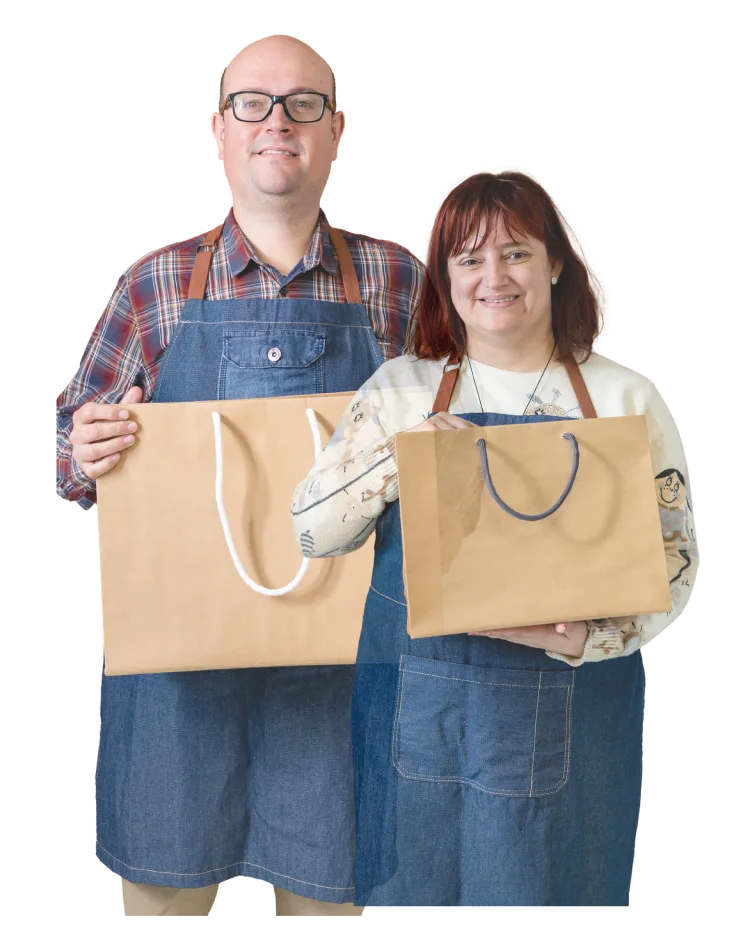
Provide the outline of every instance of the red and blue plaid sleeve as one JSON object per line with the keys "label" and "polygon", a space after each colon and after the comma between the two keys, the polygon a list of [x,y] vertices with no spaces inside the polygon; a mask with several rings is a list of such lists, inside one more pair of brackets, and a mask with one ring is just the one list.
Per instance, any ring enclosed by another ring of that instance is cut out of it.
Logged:
{"label": "red and blue plaid sleeve", "polygon": [[408,333],[408,327],[414,315],[421,296],[424,277],[424,265],[405,248],[393,242],[374,239],[364,235],[342,232],[348,241],[359,278],[362,296],[372,322],[373,328],[385,359],[391,359],[403,353]]}
{"label": "red and blue plaid sleeve", "polygon": [[91,336],[76,374],[57,399],[57,493],[66,499],[77,502],[87,510],[96,500],[95,481],[87,477],[72,458],[70,436],[73,412],[87,402],[118,403],[130,387],[144,379],[141,346],[129,299],[127,274],[120,279],[109,303]]}

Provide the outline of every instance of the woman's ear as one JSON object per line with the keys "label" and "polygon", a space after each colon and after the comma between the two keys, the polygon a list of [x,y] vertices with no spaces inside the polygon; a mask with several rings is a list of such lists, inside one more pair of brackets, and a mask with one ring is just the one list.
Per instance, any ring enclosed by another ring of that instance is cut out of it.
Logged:
{"label": "woman's ear", "polygon": [[563,269],[564,262],[559,259],[551,259],[550,261],[551,275],[554,277],[559,277]]}

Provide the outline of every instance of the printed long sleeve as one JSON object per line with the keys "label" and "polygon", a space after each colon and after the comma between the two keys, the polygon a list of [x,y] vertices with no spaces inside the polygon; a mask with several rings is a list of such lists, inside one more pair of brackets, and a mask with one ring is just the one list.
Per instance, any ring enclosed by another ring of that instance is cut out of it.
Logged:
{"label": "printed long sleeve", "polygon": [[684,451],[674,420],[659,393],[652,385],[639,412],[645,412],[651,449],[662,534],[669,576],[672,607],[670,612],[641,615],[627,618],[591,620],[584,652],[579,659],[548,651],[549,656],[576,666],[586,662],[600,661],[630,654],[650,641],[679,617],[689,599],[699,563],[693,514],[692,499]]}
{"label": "printed long sleeve", "polygon": [[362,546],[373,530],[377,519],[387,504],[397,499],[399,494],[393,432],[386,426],[381,391],[364,386],[351,401],[331,440],[317,459],[313,468],[295,490],[291,510],[295,534],[302,551],[308,558],[342,555]]}
{"label": "printed long sleeve", "polygon": [[118,403],[133,384],[144,383],[146,390],[146,400],[150,396],[144,376],[141,346],[130,304],[126,277],[122,276],[112,297],[89,341],[77,373],[57,399],[57,492],[65,499],[76,502],[85,509],[91,508],[96,499],[95,480],[88,478],[73,459],[70,438],[72,427],[72,414],[86,402]]}

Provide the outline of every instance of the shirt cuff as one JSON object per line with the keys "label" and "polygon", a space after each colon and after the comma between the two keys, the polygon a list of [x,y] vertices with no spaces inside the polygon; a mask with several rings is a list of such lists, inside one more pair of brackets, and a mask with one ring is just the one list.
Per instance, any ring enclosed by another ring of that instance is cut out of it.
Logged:
{"label": "shirt cuff", "polygon": [[546,654],[551,658],[565,662],[571,666],[577,667],[586,662],[597,662],[621,656],[625,649],[625,645],[622,631],[618,629],[612,621],[608,619],[594,620],[587,622],[588,633],[583,654],[578,658],[547,650]]}
{"label": "shirt cuff", "polygon": [[96,486],[96,480],[86,476],[75,460],[71,457],[69,461],[69,472],[58,482],[57,491],[60,496],[68,501],[76,502],[84,509],[90,509],[97,501]]}
{"label": "shirt cuff", "polygon": [[[366,468],[372,467],[378,463],[376,470],[377,479],[381,482],[381,490],[380,495],[386,504],[396,501],[399,497],[398,473],[395,446],[395,438],[391,437],[386,443],[376,447],[365,460]],[[382,453],[386,458],[382,462]]]}

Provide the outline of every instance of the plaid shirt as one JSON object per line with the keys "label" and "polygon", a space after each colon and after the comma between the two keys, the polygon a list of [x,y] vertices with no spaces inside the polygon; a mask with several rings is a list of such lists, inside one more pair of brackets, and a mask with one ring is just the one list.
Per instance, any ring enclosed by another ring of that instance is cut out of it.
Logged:
{"label": "plaid shirt", "polygon": [[[69,438],[73,412],[86,402],[118,403],[133,384],[143,387],[146,401],[152,398],[159,365],[186,300],[197,247],[205,234],[164,248],[139,259],[121,278],[89,341],[77,374],[57,399],[57,492],[87,509],[96,501],[95,481],[87,478],[72,458]],[[240,229],[231,210],[224,225],[223,235],[212,261],[205,300],[295,298],[345,303],[344,288],[323,212],[303,260],[286,276],[259,259]],[[360,284],[361,296],[385,359],[397,356],[403,351],[408,322],[420,297],[424,266],[404,248],[393,243],[344,232]]]}

